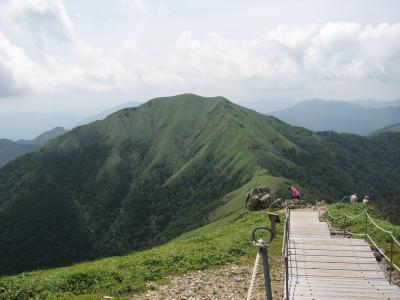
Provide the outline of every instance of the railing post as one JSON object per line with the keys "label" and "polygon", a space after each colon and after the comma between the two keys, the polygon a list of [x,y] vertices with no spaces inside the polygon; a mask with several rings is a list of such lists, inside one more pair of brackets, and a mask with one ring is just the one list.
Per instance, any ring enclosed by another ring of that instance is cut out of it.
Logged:
{"label": "railing post", "polygon": [[285,278],[285,292],[286,290],[285,300],[288,300],[289,298],[289,290],[288,281],[289,283],[288,278],[289,273],[288,260],[288,256],[286,253],[285,258],[285,275],[286,273]]}
{"label": "railing post", "polygon": [[343,239],[345,237],[346,225],[347,220],[347,216],[345,215],[344,214],[344,218],[343,233]]}
{"label": "railing post", "polygon": [[[271,281],[269,268],[268,251],[268,247],[269,245],[272,241],[273,237],[273,233],[271,229],[267,227],[258,227],[252,231],[252,236],[255,247],[256,245],[259,249],[259,253],[262,258],[263,262],[264,281],[266,292],[266,299],[268,300],[272,300],[272,294]],[[261,240],[256,240],[256,231],[258,231],[259,230],[265,230],[269,232],[270,234],[269,240],[266,242],[260,239]]]}
{"label": "railing post", "polygon": [[394,237],[390,236],[391,240],[390,251],[390,262],[389,279],[389,283],[392,284],[392,278],[393,262],[393,238]]}
{"label": "railing post", "polygon": [[291,210],[287,209],[287,216],[285,226],[286,230],[284,239],[285,239],[284,259],[285,265],[285,300],[287,300],[290,298],[289,295],[289,241],[290,221],[290,211]]}
{"label": "railing post", "polygon": [[368,217],[366,211],[365,213],[365,238],[367,241],[368,237]]}
{"label": "railing post", "polygon": [[267,300],[272,300],[272,292],[270,275],[269,268],[268,251],[266,246],[264,247],[260,247],[259,250],[262,256],[263,260],[264,281],[264,282],[266,289],[266,294]]}

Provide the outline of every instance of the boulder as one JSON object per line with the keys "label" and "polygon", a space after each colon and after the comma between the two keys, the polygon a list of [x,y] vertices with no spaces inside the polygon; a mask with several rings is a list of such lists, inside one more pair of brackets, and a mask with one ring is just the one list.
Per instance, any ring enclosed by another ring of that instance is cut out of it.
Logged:
{"label": "boulder", "polygon": [[251,211],[258,210],[262,210],[271,207],[273,200],[270,194],[270,190],[268,187],[264,186],[259,186],[261,187],[255,187],[250,190],[246,195],[246,201],[245,208]]}

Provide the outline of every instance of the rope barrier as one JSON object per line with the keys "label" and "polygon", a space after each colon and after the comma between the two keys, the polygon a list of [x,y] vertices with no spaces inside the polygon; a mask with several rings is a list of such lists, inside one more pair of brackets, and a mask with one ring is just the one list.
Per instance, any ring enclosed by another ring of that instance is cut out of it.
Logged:
{"label": "rope barrier", "polygon": [[393,240],[396,244],[400,246],[400,243],[393,235],[391,236]]}
{"label": "rope barrier", "polygon": [[392,232],[390,231],[388,231],[384,229],[375,223],[373,219],[372,219],[368,213],[367,211],[366,214],[369,219],[376,227],[382,231],[391,235],[392,235]]}
{"label": "rope barrier", "polygon": [[[390,260],[385,254],[377,245],[369,235],[367,233],[367,236],[371,242],[376,248],[385,258],[386,260],[390,262]],[[392,263],[393,268],[394,266],[400,273],[400,269],[396,264]]]}
{"label": "rope barrier", "polygon": [[363,215],[368,212],[365,211],[365,210],[359,214],[352,216],[345,214],[344,215],[349,218],[352,219],[354,219]]}
{"label": "rope barrier", "polygon": [[[326,211],[328,216],[333,220],[338,220],[344,217],[346,223],[346,218],[354,219],[361,216],[366,215],[366,227],[368,218],[372,224],[378,229],[383,232],[389,234],[391,240],[390,259],[384,252],[377,244],[367,232],[363,233],[354,233],[349,231],[344,228],[343,230],[343,234],[349,234],[353,236],[366,236],[371,243],[382,256],[389,262],[390,266],[390,275],[389,275],[391,283],[391,278],[392,267],[400,272],[400,267],[393,263],[392,253],[393,242],[399,246],[400,246],[400,242],[396,238],[391,231],[385,229],[378,225],[366,210],[356,215],[352,216],[345,213],[341,216],[335,217],[331,214],[328,207]],[[331,228],[328,221],[328,226]]]}
{"label": "rope barrier", "polygon": [[256,258],[253,270],[249,288],[246,300],[251,300],[253,297],[253,295],[255,287],[257,277],[259,272],[261,255],[260,254],[258,250],[257,253]]}
{"label": "rope barrier", "polygon": [[354,233],[347,230],[345,230],[345,232],[351,235],[358,236],[364,236],[367,234],[365,233]]}
{"label": "rope barrier", "polygon": [[329,216],[334,220],[338,220],[344,218],[344,216],[336,217],[332,216],[330,212],[329,211],[329,207],[326,211]]}

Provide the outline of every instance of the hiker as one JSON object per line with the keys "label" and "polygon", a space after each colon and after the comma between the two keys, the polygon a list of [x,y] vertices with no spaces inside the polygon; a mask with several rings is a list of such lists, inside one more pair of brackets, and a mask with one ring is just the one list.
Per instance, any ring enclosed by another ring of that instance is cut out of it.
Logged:
{"label": "hiker", "polygon": [[350,196],[350,203],[357,203],[358,200],[357,193],[354,193],[354,194]]}
{"label": "hiker", "polygon": [[369,200],[369,196],[367,195],[366,194],[363,200],[363,204],[366,205],[368,204]]}
{"label": "hiker", "polygon": [[291,195],[292,199],[299,199],[300,201],[300,193],[296,187],[295,186],[291,186],[287,189],[291,192]]}

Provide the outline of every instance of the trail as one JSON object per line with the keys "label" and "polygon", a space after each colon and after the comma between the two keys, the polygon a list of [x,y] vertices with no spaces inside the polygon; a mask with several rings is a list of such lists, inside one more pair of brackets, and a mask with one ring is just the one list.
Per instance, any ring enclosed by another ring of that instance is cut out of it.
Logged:
{"label": "trail", "polygon": [[[197,271],[180,276],[169,277],[170,284],[154,286],[155,290],[146,292],[139,295],[135,295],[130,299],[147,300],[159,300],[163,299],[178,300],[223,300],[221,299],[240,300],[245,299],[249,285],[253,264],[245,265],[228,264],[217,269],[210,269],[201,271]],[[273,291],[273,295],[274,299],[282,299],[283,273],[279,265],[273,265],[271,271]],[[254,299],[260,300],[265,299],[265,295],[262,276],[259,276],[257,289]]]}

